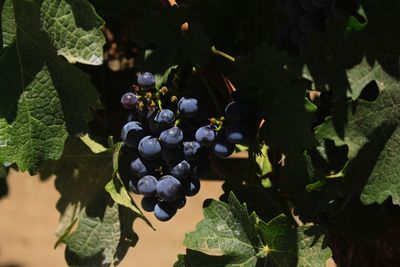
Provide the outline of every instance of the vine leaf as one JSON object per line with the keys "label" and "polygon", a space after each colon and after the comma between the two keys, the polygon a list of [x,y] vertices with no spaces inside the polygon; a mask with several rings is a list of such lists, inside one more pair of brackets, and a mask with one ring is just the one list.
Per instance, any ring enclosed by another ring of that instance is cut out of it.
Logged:
{"label": "vine leaf", "polygon": [[256,264],[265,263],[261,266],[325,266],[327,260],[332,254],[325,244],[324,230],[318,226],[293,228],[289,219],[282,214],[266,223],[261,220],[253,213],[249,216],[245,204],[240,204],[232,192],[230,193],[228,203],[212,200],[206,200],[203,210],[205,217],[196,227],[195,231],[187,234],[183,244],[187,247],[187,255],[179,255],[174,267],[187,266],[233,266],[238,267],[256,266]]}
{"label": "vine leaf", "polygon": [[[132,231],[132,222],[140,215],[114,201],[105,189],[106,185],[112,178],[114,173],[113,162],[113,154],[116,147],[95,154],[87,144],[81,138],[69,137],[66,141],[63,154],[58,161],[45,161],[40,168],[42,179],[55,173],[56,177],[55,184],[61,196],[57,204],[57,208],[61,214],[60,225],[58,232],[59,239],[57,243],[63,242],[67,244],[66,257],[70,265],[90,265],[94,266],[114,264],[123,258],[128,249],[136,243],[137,237]],[[92,148],[101,146],[98,144],[94,145],[91,139]]]}
{"label": "vine leaf", "polygon": [[262,131],[268,146],[272,148],[278,148],[288,151],[298,151],[305,147],[309,147],[315,144],[315,138],[311,130],[312,114],[316,107],[305,98],[306,89],[310,85],[304,80],[298,80],[298,77],[288,72],[285,66],[291,61],[286,52],[278,51],[271,49],[267,45],[263,45],[255,50],[255,51],[248,59],[238,60],[236,64],[236,73],[233,78],[235,85],[243,91],[247,91],[248,94],[257,96],[258,106],[264,112],[266,123]]}
{"label": "vine leaf", "polygon": [[265,245],[263,251],[266,255],[267,266],[300,266],[309,267],[326,266],[326,262],[331,256],[331,251],[326,245],[325,232],[321,227],[315,226],[303,226],[296,229],[292,227],[288,218],[284,215],[280,215],[272,220],[268,223],[261,221],[258,224],[261,237]]}
{"label": "vine leaf", "polygon": [[[91,107],[99,107],[98,93],[90,82],[90,77],[74,66],[69,64],[57,55],[58,51],[52,44],[54,40],[46,31],[57,31],[58,25],[46,25],[48,17],[41,17],[40,8],[53,1],[36,2],[32,1],[11,1],[7,0],[0,11],[2,16],[2,25],[7,34],[3,33],[3,46],[7,45],[0,56],[0,71],[2,75],[0,82],[0,92],[3,96],[0,100],[0,162],[16,163],[21,171],[29,170],[30,173],[35,173],[40,162],[47,159],[58,159],[61,155],[66,137],[70,134],[77,134],[87,132],[87,121],[91,119]],[[56,19],[63,15],[53,8],[46,14]],[[74,32],[77,28],[76,24],[69,24],[69,30]],[[96,42],[92,45],[102,49],[103,42]],[[70,16],[79,18],[82,13],[75,13]]]}
{"label": "vine leaf", "polygon": [[132,229],[132,225],[134,218],[131,212],[125,208],[120,206],[116,203],[106,205],[102,215],[94,215],[86,209],[82,210],[78,218],[79,224],[76,230],[67,236],[63,240],[67,245],[66,260],[69,265],[109,266],[118,264],[126,253],[128,248],[135,245],[138,240],[137,236]]}
{"label": "vine leaf", "polygon": [[348,123],[345,128],[346,135],[344,139],[341,138],[336,134],[331,117],[327,119],[324,124],[319,127],[316,132],[319,137],[333,140],[337,146],[346,145],[350,148],[348,154],[349,160],[345,172],[348,188],[352,187],[356,191],[361,191],[361,199],[364,204],[371,204],[375,202],[381,204],[390,196],[394,204],[400,205],[400,180],[398,162],[399,158],[395,152],[399,149],[400,140],[400,136],[398,128],[400,122],[399,109],[400,100],[399,85],[399,77],[395,77],[386,73],[378,62],[375,62],[373,66],[367,66],[365,63],[355,66],[352,71],[354,73],[369,73],[368,77],[372,78],[376,87],[367,87],[363,90],[379,90],[378,98],[373,102],[360,99],[353,109],[348,111]]}
{"label": "vine leaf", "polygon": [[42,28],[49,36],[52,44],[57,50],[57,54],[64,56],[70,63],[80,63],[94,65],[101,65],[103,61],[103,46],[105,43],[105,39],[101,29],[104,23],[102,19],[95,13],[94,9],[88,1],[84,0],[44,0],[40,9]]}

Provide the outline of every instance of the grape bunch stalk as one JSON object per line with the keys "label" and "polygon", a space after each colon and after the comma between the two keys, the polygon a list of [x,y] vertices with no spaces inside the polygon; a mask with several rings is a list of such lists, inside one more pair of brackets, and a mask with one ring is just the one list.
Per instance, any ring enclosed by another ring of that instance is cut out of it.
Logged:
{"label": "grape bunch stalk", "polygon": [[235,150],[235,144],[246,144],[248,137],[248,132],[244,124],[247,115],[244,105],[235,101],[230,102],[225,109],[225,116],[218,118],[208,118],[206,122],[198,119],[202,112],[198,99],[182,95],[179,100],[176,96],[171,94],[165,86],[158,90],[154,87],[155,79],[152,73],[145,72],[138,75],[138,86],[133,86],[133,90],[124,94],[121,99],[122,106],[132,112],[126,124],[122,127],[121,136],[123,143],[122,156],[123,160],[119,172],[133,193],[143,195],[141,206],[145,211],[154,212],[155,217],[161,221],[167,221],[173,217],[179,209],[185,206],[187,197],[196,195],[200,189],[200,179],[209,169],[209,157],[212,152],[217,156],[223,158],[230,156]]}

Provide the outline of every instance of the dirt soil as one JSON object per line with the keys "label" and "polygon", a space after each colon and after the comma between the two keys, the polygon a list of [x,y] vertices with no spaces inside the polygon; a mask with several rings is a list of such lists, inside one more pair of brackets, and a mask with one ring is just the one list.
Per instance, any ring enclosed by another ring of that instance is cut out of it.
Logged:
{"label": "dirt soil", "polygon": [[[9,195],[0,201],[0,267],[51,267],[66,266],[64,258],[64,246],[53,249],[56,239],[55,232],[57,228],[59,215],[55,207],[59,195],[54,186],[54,179],[50,179],[44,182],[40,182],[38,177],[33,177],[22,173],[12,172],[9,178]],[[203,181],[201,191],[197,196],[189,198],[185,208],[179,211],[172,221],[164,223],[158,222],[149,212],[148,217],[158,231],[152,231],[142,220],[135,220],[134,229],[139,236],[139,240],[136,246],[128,251],[127,255],[119,267],[170,267],[176,260],[176,255],[185,251],[182,244],[184,237],[184,233],[194,230],[196,223],[203,218],[201,209],[203,200],[207,198],[218,198],[222,192],[221,187],[222,182],[214,181]]]}

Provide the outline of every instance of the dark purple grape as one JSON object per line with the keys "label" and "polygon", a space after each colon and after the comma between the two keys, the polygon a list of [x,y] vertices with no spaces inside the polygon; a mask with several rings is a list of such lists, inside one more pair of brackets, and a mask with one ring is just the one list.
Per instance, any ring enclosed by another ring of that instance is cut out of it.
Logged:
{"label": "dark purple grape", "polygon": [[160,156],[161,150],[161,146],[157,138],[150,136],[145,136],[140,142],[138,148],[140,154],[146,159],[155,159]]}
{"label": "dark purple grape", "polygon": [[202,146],[207,147],[211,145],[211,143],[215,140],[216,136],[216,134],[214,130],[209,126],[202,126],[204,127],[200,127],[196,132],[195,137],[197,142]]}
{"label": "dark purple grape", "polygon": [[238,123],[234,123],[228,125],[225,130],[225,136],[228,141],[234,144],[242,144],[246,142],[247,140],[248,135],[247,128],[242,124]]}
{"label": "dark purple grape", "polygon": [[139,192],[140,193],[146,196],[151,196],[155,195],[156,191],[157,180],[154,176],[150,175],[147,175],[139,179],[138,183],[137,188]]}
{"label": "dark purple grape", "polygon": [[154,208],[154,214],[157,219],[164,222],[170,220],[176,213],[177,209],[170,206],[169,203],[166,203],[161,201],[156,204]]}
{"label": "dark purple grape", "polygon": [[223,136],[219,136],[216,141],[213,145],[213,151],[215,154],[216,155],[222,158],[228,157],[229,156],[233,153],[235,149],[235,145],[227,141],[225,137]]}
{"label": "dark purple grape", "polygon": [[319,13],[307,13],[301,18],[299,28],[300,26],[301,30],[308,34],[315,34],[323,31],[325,27],[325,23],[323,15]]}
{"label": "dark purple grape", "polygon": [[190,164],[186,161],[184,160],[170,167],[170,174],[179,179],[183,179],[184,178],[188,175],[190,174],[191,168]]}
{"label": "dark purple grape", "polygon": [[178,209],[180,209],[184,207],[186,203],[186,197],[183,195],[182,194],[179,198],[169,203],[171,207]]}
{"label": "dark purple grape", "polygon": [[123,126],[121,133],[121,138],[125,145],[132,148],[137,149],[140,140],[143,138],[144,134],[143,128],[141,123],[136,121],[132,121],[127,123]]}
{"label": "dark purple grape", "polygon": [[173,125],[175,121],[175,116],[174,114],[171,110],[167,109],[163,109],[157,113],[154,119],[154,120],[157,124],[158,131],[159,130],[164,130],[172,126],[174,126]]}
{"label": "dark purple grape", "polygon": [[145,73],[139,73],[138,76],[137,81],[140,86],[145,87],[151,86],[155,83],[155,79],[153,75],[154,74],[152,74],[148,72],[143,72]]}
{"label": "dark purple grape", "polygon": [[151,168],[149,164],[140,158],[138,158],[131,162],[130,167],[132,174],[137,177],[142,177],[150,173],[151,172]]}
{"label": "dark purple grape", "polygon": [[161,177],[157,184],[156,188],[157,194],[162,200],[167,201],[173,201],[177,199],[178,199],[181,194],[182,186],[179,180],[176,178],[170,175],[166,175],[162,177]]}
{"label": "dark purple grape", "polygon": [[179,161],[182,160],[183,157],[182,152],[179,148],[174,148],[162,147],[161,153],[161,157],[167,164],[171,164]]}
{"label": "dark purple grape", "polygon": [[135,107],[138,101],[138,95],[135,94],[131,92],[127,92],[129,93],[125,93],[121,98],[121,103],[123,107],[127,109],[131,109]]}
{"label": "dark purple grape", "polygon": [[197,141],[190,141],[186,142],[183,142],[183,152],[185,159],[190,160],[194,160],[198,159],[200,154],[200,150],[201,146],[200,145]]}
{"label": "dark purple grape", "polygon": [[137,189],[138,183],[138,179],[136,178],[134,178],[130,180],[128,186],[129,184],[129,187],[130,191],[136,194],[139,194],[138,187]]}
{"label": "dark purple grape", "polygon": [[153,212],[156,204],[157,204],[157,198],[152,196],[146,196],[142,198],[141,202],[141,206],[143,209],[144,210],[148,212]]}
{"label": "dark purple grape", "polygon": [[183,97],[179,100],[178,105],[178,109],[180,113],[181,114],[189,118],[191,118],[195,116],[198,111],[198,100],[194,98],[187,98]]}
{"label": "dark purple grape", "polygon": [[246,117],[247,113],[245,107],[241,104],[237,102],[233,101],[228,104],[225,109],[225,117],[228,121],[235,122],[243,121]]}
{"label": "dark purple grape", "polygon": [[182,143],[183,139],[183,134],[182,130],[178,127],[175,126],[162,132],[160,135],[160,140],[163,145],[169,148],[174,148],[178,146]]}
{"label": "dark purple grape", "polygon": [[312,3],[315,7],[320,8],[324,8],[328,7],[332,4],[332,0],[311,0]]}
{"label": "dark purple grape", "polygon": [[200,190],[200,180],[195,178],[193,178],[186,180],[183,184],[183,191],[186,196],[193,196],[197,194]]}

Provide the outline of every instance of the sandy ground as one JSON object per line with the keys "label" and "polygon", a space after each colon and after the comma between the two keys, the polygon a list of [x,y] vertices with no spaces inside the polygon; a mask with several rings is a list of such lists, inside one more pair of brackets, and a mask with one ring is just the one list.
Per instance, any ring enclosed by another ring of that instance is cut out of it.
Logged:
{"label": "sandy ground", "polygon": [[[59,216],[55,206],[59,196],[54,187],[54,178],[42,183],[38,178],[24,174],[13,172],[9,179],[10,192],[9,196],[0,201],[0,267],[50,267],[66,266],[64,259],[64,247],[53,249],[56,238],[54,234],[57,228]],[[221,193],[221,182],[211,181],[203,181],[200,193],[196,196],[189,199],[184,209],[180,210],[171,222],[160,223],[148,212],[148,217],[158,231],[152,231],[142,220],[135,220],[134,229],[139,236],[139,240],[136,246],[129,250],[124,260],[119,266],[124,267],[170,267],[176,260],[176,255],[185,251],[182,244],[184,237],[184,233],[195,229],[195,224],[203,218],[201,209],[203,200],[207,198],[218,198]]]}

